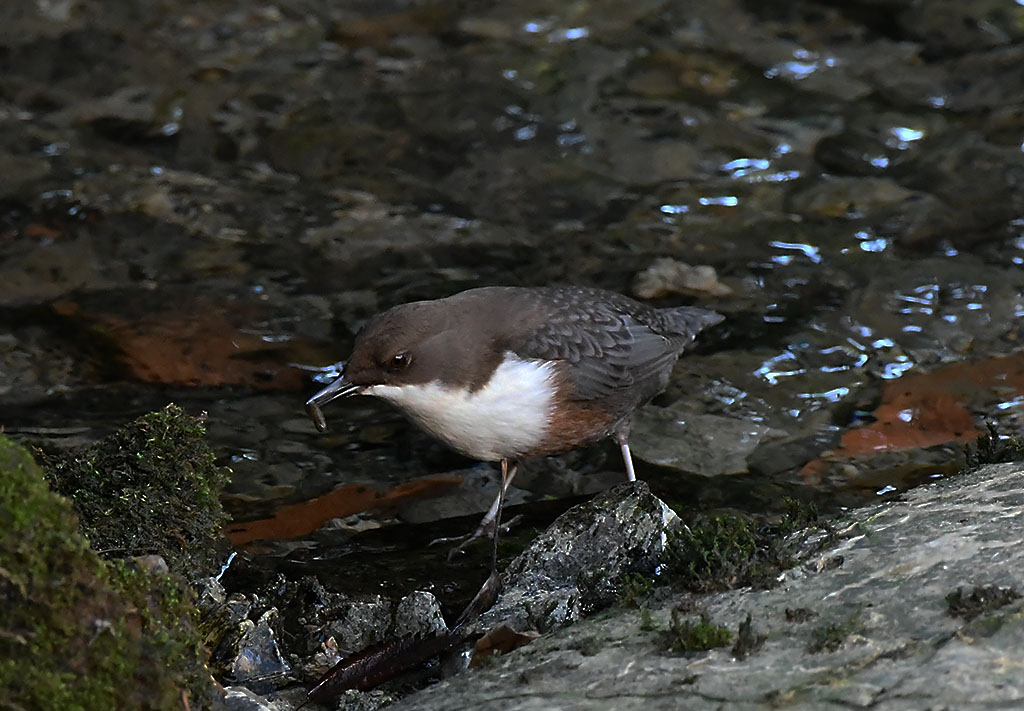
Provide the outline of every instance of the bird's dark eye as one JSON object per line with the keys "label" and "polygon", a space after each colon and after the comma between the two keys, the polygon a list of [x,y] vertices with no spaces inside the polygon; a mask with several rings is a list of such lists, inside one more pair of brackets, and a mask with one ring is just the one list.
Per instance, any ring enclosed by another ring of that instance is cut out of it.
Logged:
{"label": "bird's dark eye", "polygon": [[411,362],[411,356],[406,352],[400,352],[392,357],[388,362],[387,367],[390,372],[398,372],[403,370],[408,367]]}

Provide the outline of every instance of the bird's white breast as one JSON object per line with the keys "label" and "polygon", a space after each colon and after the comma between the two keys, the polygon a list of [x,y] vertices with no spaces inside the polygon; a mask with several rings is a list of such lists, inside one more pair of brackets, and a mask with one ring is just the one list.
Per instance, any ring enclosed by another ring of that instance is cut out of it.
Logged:
{"label": "bird's white breast", "polygon": [[537,446],[543,439],[550,423],[555,391],[553,364],[541,361],[527,361],[508,354],[485,386],[472,393],[438,382],[415,385],[377,385],[367,388],[364,392],[387,400],[403,410],[420,426],[466,456],[485,461],[515,458]]}

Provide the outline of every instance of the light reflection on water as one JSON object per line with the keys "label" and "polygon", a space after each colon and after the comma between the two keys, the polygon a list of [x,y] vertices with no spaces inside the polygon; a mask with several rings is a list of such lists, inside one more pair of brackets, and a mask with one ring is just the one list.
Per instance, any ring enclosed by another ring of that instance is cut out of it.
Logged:
{"label": "light reflection on water", "polygon": [[[744,157],[729,161],[719,166],[719,170],[730,178],[743,181],[750,184],[787,182],[801,177],[802,173],[798,170],[778,170],[772,171],[773,166],[770,160],[762,158],[754,158]],[[789,146],[783,144],[776,148],[775,152],[776,156],[781,155],[789,151]]]}
{"label": "light reflection on water", "polygon": [[774,248],[799,251],[811,261],[816,264],[821,263],[822,260],[819,248],[813,245],[803,243],[793,242],[771,241],[770,246]]}
{"label": "light reflection on water", "polygon": [[811,393],[799,393],[795,396],[802,399],[813,400],[826,401],[834,403],[839,401],[851,393],[850,387],[842,386],[827,391]]}
{"label": "light reflection on water", "polygon": [[570,41],[587,38],[590,33],[589,29],[585,27],[574,27],[563,29],[555,30],[547,34],[547,40],[552,43]]}
{"label": "light reflection on water", "polygon": [[1019,408],[1024,408],[1024,394],[995,404],[997,409],[1003,411]]}
{"label": "light reflection on water", "polygon": [[720,196],[716,197],[700,197],[698,201],[701,206],[722,206],[733,207],[739,205],[739,198],[736,196]]}
{"label": "light reflection on water", "polygon": [[771,385],[779,385],[780,379],[805,373],[807,369],[797,364],[796,356],[788,350],[766,360],[761,367],[754,371],[754,374],[766,381]]}
{"label": "light reflection on water", "polygon": [[682,204],[664,204],[659,207],[661,213],[668,215],[678,215],[687,213],[690,209],[688,205]]}
{"label": "light reflection on water", "polygon": [[889,130],[890,138],[887,142],[888,147],[904,150],[908,149],[912,143],[919,141],[924,138],[926,132],[906,127],[894,127]]}
{"label": "light reflection on water", "polygon": [[764,72],[764,76],[770,79],[782,77],[797,80],[805,79],[819,69],[821,63],[817,62],[786,61],[775,65],[771,67]]}
{"label": "light reflection on water", "polygon": [[770,161],[765,159],[745,158],[741,158],[727,162],[721,166],[721,170],[726,173],[735,178],[742,177],[756,171],[763,171],[768,169],[771,165]]}
{"label": "light reflection on water", "polygon": [[317,366],[291,362],[287,366],[311,373],[310,379],[316,383],[325,385],[331,383],[342,375],[346,361],[339,361],[335,363],[323,366]]}

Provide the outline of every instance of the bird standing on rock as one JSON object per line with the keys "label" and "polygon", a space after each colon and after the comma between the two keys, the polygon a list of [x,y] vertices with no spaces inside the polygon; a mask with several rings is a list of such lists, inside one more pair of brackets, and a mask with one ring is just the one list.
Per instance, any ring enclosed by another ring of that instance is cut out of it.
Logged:
{"label": "bird standing on rock", "polygon": [[494,531],[504,493],[514,477],[518,461],[526,457],[562,453],[612,436],[621,448],[628,480],[636,480],[627,440],[632,414],[666,388],[674,363],[699,332],[723,320],[721,314],[695,307],[654,308],[611,291],[580,287],[485,287],[467,290],[446,298],[402,304],[375,316],[360,331],[341,377],[310,398],[305,405],[320,432],[327,428],[320,407],[333,400],[357,394],[372,395],[391,402],[425,430],[469,458],[501,462],[502,484],[499,494],[473,537]]}

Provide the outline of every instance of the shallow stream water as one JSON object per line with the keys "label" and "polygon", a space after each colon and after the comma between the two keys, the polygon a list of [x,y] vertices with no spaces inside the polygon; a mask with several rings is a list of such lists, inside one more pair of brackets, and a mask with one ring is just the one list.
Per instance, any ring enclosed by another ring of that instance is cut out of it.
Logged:
{"label": "shallow stream water", "polygon": [[[1002,434],[1019,434],[1024,414],[1024,358],[1019,344],[1024,305],[1024,42],[1024,7],[1014,2],[612,2],[284,2],[148,3],[132,8],[89,0],[49,3],[18,0],[0,6],[0,401],[0,426],[14,436],[66,447],[96,440],[136,416],[172,401],[207,416],[211,445],[234,474],[226,499],[249,571],[313,571],[344,590],[447,589],[487,566],[483,549],[444,569],[442,549],[424,547],[431,538],[468,532],[493,493],[494,472],[445,450],[384,404],[360,399],[327,410],[331,431],[319,435],[301,409],[304,400],[330,378],[368,316],[394,304],[488,284],[586,284],[613,289],[665,305],[694,303],[727,315],[680,363],[668,391],[638,417],[633,440],[640,476],[684,515],[700,510],[778,511],[788,495],[834,511],[959,471],[965,446],[994,423]],[[622,479],[619,456],[611,445],[529,464],[512,496],[526,536],[579,498]]]}

